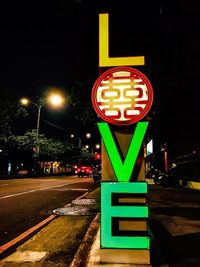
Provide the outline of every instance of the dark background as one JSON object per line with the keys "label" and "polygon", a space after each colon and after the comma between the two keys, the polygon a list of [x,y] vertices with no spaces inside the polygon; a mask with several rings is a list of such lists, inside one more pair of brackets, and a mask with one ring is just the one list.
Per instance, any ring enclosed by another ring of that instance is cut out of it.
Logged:
{"label": "dark background", "polygon": [[[199,135],[199,88],[200,32],[198,24],[200,12],[198,1],[133,1],[122,1],[74,0],[36,1],[31,0],[27,1],[6,1],[0,3],[0,30],[1,40],[0,45],[1,79],[0,90],[17,100],[22,96],[26,96],[32,99],[43,94],[50,85],[60,88],[70,97],[72,86],[78,82],[87,84],[84,93],[90,94],[94,83],[100,72],[98,66],[98,13],[109,13],[110,23],[110,56],[128,56],[145,55],[145,66],[135,66],[148,77],[152,84],[154,91],[154,102],[150,115],[152,117],[150,129],[155,137],[162,142],[168,142],[169,152],[173,157],[199,150],[200,146]],[[70,104],[63,111],[53,112],[44,108],[42,112],[41,131],[50,136],[62,138],[68,137],[72,131],[80,133],[87,130],[87,126],[83,126],[80,120],[75,120],[76,114]],[[23,133],[36,125],[36,111],[33,106],[28,108],[30,117],[16,125],[16,131]],[[64,129],[64,130],[54,127],[43,121],[44,119]],[[90,101],[81,104],[86,106],[91,105]]]}

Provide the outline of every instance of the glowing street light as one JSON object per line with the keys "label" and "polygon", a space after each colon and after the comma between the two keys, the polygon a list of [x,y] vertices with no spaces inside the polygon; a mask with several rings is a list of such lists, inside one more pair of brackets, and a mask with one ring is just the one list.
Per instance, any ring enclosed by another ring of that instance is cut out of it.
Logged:
{"label": "glowing street light", "polygon": [[91,133],[86,133],[86,138],[91,138]]}
{"label": "glowing street light", "polygon": [[96,144],[95,147],[96,149],[100,149],[100,145],[98,144]]}
{"label": "glowing street light", "polygon": [[24,105],[28,105],[30,101],[28,98],[21,98],[20,101],[21,104]]}
{"label": "glowing street light", "polygon": [[52,93],[52,95],[51,93],[47,99],[47,102],[53,106],[56,107],[61,107],[64,103],[65,101],[63,100],[65,100],[63,96],[59,94]]}
{"label": "glowing street light", "polygon": [[[71,138],[75,138],[76,137],[77,138],[79,142],[79,146],[77,147],[81,148],[82,144],[82,139],[81,138],[76,136],[73,134],[70,135]],[[87,139],[91,138],[91,133],[86,133],[85,136]],[[86,147],[86,146],[85,145],[85,147]],[[88,148],[89,148],[89,147],[88,146]]]}
{"label": "glowing street light", "polygon": [[25,106],[32,104],[37,107],[38,111],[37,119],[37,123],[36,132],[38,136],[39,130],[40,119],[41,109],[42,107],[47,104],[51,104],[53,106],[57,107],[61,107],[64,103],[64,97],[59,94],[52,93],[47,97],[47,101],[45,102],[40,100],[38,103],[33,102],[29,99],[25,97],[24,97],[20,99],[20,103]]}
{"label": "glowing street light", "polygon": [[37,107],[38,112],[37,114],[37,118],[36,135],[36,155],[34,163],[34,171],[36,171],[36,157],[37,157],[39,152],[38,139],[39,130],[40,124],[40,120],[41,110],[43,106],[47,104],[51,104],[53,106],[57,107],[61,107],[64,102],[64,96],[63,98],[60,94],[52,93],[47,97],[46,101],[44,101],[41,99],[36,103],[31,101],[31,100],[25,97],[21,98],[20,101],[21,105],[26,106],[30,104],[32,104]]}

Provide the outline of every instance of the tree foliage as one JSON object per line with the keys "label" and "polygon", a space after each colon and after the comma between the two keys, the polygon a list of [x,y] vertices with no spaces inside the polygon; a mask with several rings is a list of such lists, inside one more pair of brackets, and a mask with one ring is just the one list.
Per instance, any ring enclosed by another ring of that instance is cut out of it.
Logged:
{"label": "tree foliage", "polygon": [[26,117],[28,114],[24,108],[20,106],[17,102],[12,100],[10,96],[7,95],[6,91],[2,91],[0,94],[0,146],[2,151],[2,155],[10,155],[12,152],[16,144],[16,140],[14,135],[15,129],[15,124],[16,120],[20,117]]}
{"label": "tree foliage", "polygon": [[24,135],[20,136],[16,136],[16,143],[19,149],[26,151],[30,151],[31,149],[34,153],[34,147],[35,149],[39,148],[39,152],[40,154],[45,156],[49,159],[57,159],[62,156],[63,157],[73,149],[73,144],[70,143],[70,142],[52,139],[47,138],[44,134],[38,134],[37,136],[36,130],[32,130],[25,133]]}
{"label": "tree foliage", "polygon": [[0,99],[0,138],[2,141],[7,139],[13,132],[14,128],[14,121],[20,117],[24,116],[24,117],[28,115],[25,109],[22,107],[17,103],[12,101],[13,100],[5,99],[4,97]]}
{"label": "tree foliage", "polygon": [[82,147],[80,151],[79,155],[77,155],[77,163],[83,163],[81,162],[85,163],[90,161],[92,156],[92,155],[88,150],[87,148],[83,147]]}

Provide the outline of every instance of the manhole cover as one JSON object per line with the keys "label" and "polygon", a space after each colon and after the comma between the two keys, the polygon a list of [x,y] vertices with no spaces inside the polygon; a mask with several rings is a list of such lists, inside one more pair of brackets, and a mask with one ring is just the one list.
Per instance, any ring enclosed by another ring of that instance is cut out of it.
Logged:
{"label": "manhole cover", "polygon": [[82,207],[74,206],[76,207],[60,208],[53,210],[53,214],[54,213],[58,215],[75,215],[73,216],[80,215],[90,215],[95,214],[100,211],[96,208],[90,208]]}
{"label": "manhole cover", "polygon": [[96,200],[94,199],[76,199],[72,201],[72,204],[79,205],[92,205],[97,204]]}

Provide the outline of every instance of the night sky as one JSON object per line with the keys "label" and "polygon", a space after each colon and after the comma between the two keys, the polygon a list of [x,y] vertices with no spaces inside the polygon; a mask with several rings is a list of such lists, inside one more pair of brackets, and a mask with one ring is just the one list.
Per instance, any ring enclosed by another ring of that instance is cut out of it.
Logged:
{"label": "night sky", "polygon": [[[55,86],[61,88],[68,94],[72,85],[79,80],[88,84],[88,95],[91,91],[94,83],[99,76],[98,59],[98,13],[110,13],[110,56],[128,56],[145,55],[146,65],[136,67],[148,77],[152,84],[154,91],[154,103],[152,109],[153,114],[152,123],[162,140],[167,140],[171,145],[174,155],[184,154],[200,149],[199,112],[199,88],[198,84],[200,55],[200,31],[198,25],[198,21],[200,13],[197,3],[190,1],[190,5],[180,1],[126,1],[75,0],[35,1],[6,1],[1,5],[0,26],[1,41],[0,45],[1,71],[1,90],[6,92],[17,100],[22,96],[34,98],[43,94],[47,87]],[[44,108],[42,118],[62,127],[65,131],[54,128],[42,122],[40,128],[63,138],[73,131],[78,131],[81,124],[75,122],[73,109],[69,106],[64,110],[54,113]],[[34,120],[34,110],[30,110],[30,119]],[[84,103],[84,105],[91,105],[91,103]]]}

